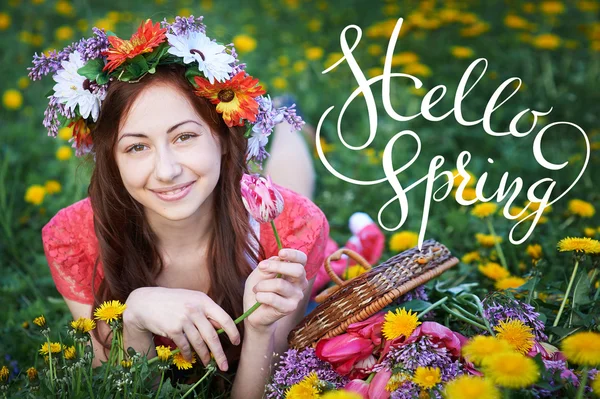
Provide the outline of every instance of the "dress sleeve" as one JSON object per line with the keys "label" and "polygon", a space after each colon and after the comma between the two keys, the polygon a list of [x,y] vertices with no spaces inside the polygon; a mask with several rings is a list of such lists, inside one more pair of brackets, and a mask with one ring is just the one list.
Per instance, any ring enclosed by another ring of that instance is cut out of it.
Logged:
{"label": "dress sleeve", "polygon": [[[307,279],[309,280],[315,277],[319,269],[323,265],[325,257],[325,249],[329,235],[329,224],[323,212],[309,199],[293,191],[280,186],[276,186],[284,198],[284,209],[281,215],[275,219],[275,224],[279,232],[283,247],[294,248],[307,254],[307,263],[305,267]],[[267,257],[277,255],[278,250],[275,238],[266,240],[271,244],[266,249]],[[273,232],[269,224],[262,224],[267,228],[261,232],[261,237],[265,235],[269,238],[273,236]]]}
{"label": "dress sleeve", "polygon": [[[67,299],[86,304],[93,304],[92,283],[92,277],[97,251],[97,240],[94,233],[92,208],[88,198],[87,198],[59,211],[42,229],[42,238],[44,250],[53,280],[59,293]],[[99,264],[99,277],[102,277],[101,269]],[[96,286],[101,281],[97,278]]]}

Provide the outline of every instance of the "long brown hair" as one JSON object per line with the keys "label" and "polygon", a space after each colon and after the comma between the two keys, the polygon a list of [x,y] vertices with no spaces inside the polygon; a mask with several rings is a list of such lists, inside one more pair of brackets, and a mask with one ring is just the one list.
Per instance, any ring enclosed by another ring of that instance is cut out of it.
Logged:
{"label": "long brown hair", "polygon": [[[114,155],[120,125],[136,99],[145,88],[157,83],[171,85],[185,95],[198,113],[218,137],[223,150],[219,181],[214,190],[213,223],[208,244],[208,266],[210,281],[210,288],[207,294],[233,318],[243,314],[243,292],[245,280],[260,257],[264,257],[264,248],[259,243],[259,253],[255,254],[248,239],[258,240],[252,229],[241,197],[240,182],[243,174],[248,172],[245,155],[248,146],[243,127],[228,127],[209,100],[194,95],[191,85],[184,76],[185,70],[181,65],[159,66],[155,73],[144,76],[140,81],[133,84],[117,81],[110,82],[99,117],[91,132],[95,151],[95,166],[88,191],[94,215],[94,226],[99,245],[99,257],[96,261],[92,286],[95,296],[93,309],[106,300],[119,300],[124,303],[132,291],[141,287],[157,286],[156,279],[163,267],[163,262],[159,254],[156,236],[145,219],[142,205],[129,195],[123,184]],[[230,365],[239,361],[240,346],[234,346],[221,334],[221,341]],[[103,264],[104,278],[96,291],[94,283],[99,261]],[[94,330],[95,338],[109,349],[108,338],[100,339],[98,332]],[[237,326],[243,338],[243,323]]]}

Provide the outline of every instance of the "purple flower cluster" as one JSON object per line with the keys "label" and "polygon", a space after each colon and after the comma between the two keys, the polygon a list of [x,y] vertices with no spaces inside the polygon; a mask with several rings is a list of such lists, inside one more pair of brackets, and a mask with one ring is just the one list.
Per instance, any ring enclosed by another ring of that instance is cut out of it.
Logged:
{"label": "purple flower cluster", "polygon": [[291,386],[299,382],[312,372],[316,372],[320,380],[329,382],[333,384],[338,388],[341,388],[349,382],[349,379],[340,375],[334,371],[330,364],[317,358],[314,348],[308,348],[302,350],[290,349],[282,355],[279,365],[270,382],[266,387],[267,398],[272,399],[285,397],[286,390]]}
{"label": "purple flower cluster", "polygon": [[245,71],[246,67],[246,63],[240,63],[238,57],[238,55],[236,51],[233,43],[229,44],[225,46],[230,48],[230,55],[235,58],[235,61],[231,64],[233,68],[230,74],[231,77],[235,76],[238,72]]}
{"label": "purple flower cluster", "polygon": [[30,79],[34,81],[39,80],[44,76],[62,69],[62,61],[68,60],[70,54],[77,50],[82,54],[83,61],[87,61],[93,59],[101,57],[101,53],[108,49],[109,43],[104,30],[93,27],[94,36],[88,39],[83,38],[79,42],[71,44],[59,52],[55,50],[50,51],[48,55],[35,53],[33,59],[33,67],[27,68],[29,72],[28,75]]}
{"label": "purple flower cluster", "polygon": [[[401,387],[390,394],[390,399],[410,399],[419,398],[421,390],[418,385],[411,381],[406,381],[408,382],[403,383]],[[437,399],[439,397],[433,396]]]}
{"label": "purple flower cluster", "polygon": [[293,104],[289,107],[284,107],[279,109],[283,111],[284,118],[293,128],[293,130],[300,131],[303,127],[305,123],[300,116],[296,114],[296,104]]}
{"label": "purple flower cluster", "polygon": [[181,17],[179,16],[175,17],[175,21],[171,24],[167,22],[166,17],[161,23],[161,27],[166,28],[172,33],[178,36],[186,35],[189,32],[200,32],[206,34],[206,26],[202,23],[204,16],[196,17],[192,15],[188,17]]}
{"label": "purple flower cluster", "polygon": [[414,289],[399,297],[395,302],[399,305],[413,300],[417,300],[428,301],[429,299],[427,292],[426,294],[425,286],[421,285]]}
{"label": "purple flower cluster", "polygon": [[[579,386],[579,380],[577,376],[572,370],[567,367],[566,361],[561,359],[555,360],[551,360],[543,359],[543,361],[545,368],[550,374],[544,373],[545,378],[545,382],[553,388],[557,388],[557,382],[555,376],[561,380],[560,386],[564,386],[566,383],[570,383],[576,387]],[[550,398],[557,395],[557,391],[554,389],[551,390],[537,386],[533,386],[532,393],[536,398]]]}
{"label": "purple flower cluster", "polygon": [[68,108],[63,104],[58,103],[58,99],[53,96],[49,96],[50,100],[47,108],[44,113],[45,117],[43,121],[43,125],[47,128],[49,136],[56,137],[60,126],[60,122],[58,118],[60,114],[70,120],[76,117],[75,113]]}
{"label": "purple flower cluster", "polygon": [[512,319],[516,319],[521,321],[525,324],[532,328],[537,341],[546,341],[548,338],[544,331],[545,325],[540,319],[540,314],[536,312],[533,306],[511,298],[494,295],[483,300],[484,314],[485,318],[488,319],[493,327],[503,320]]}

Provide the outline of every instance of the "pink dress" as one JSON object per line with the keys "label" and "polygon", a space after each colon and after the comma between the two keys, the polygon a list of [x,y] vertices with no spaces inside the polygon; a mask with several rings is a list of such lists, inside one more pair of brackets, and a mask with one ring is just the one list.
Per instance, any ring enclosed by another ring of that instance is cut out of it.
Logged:
{"label": "pink dress", "polygon": [[[52,276],[58,291],[67,299],[86,304],[93,304],[92,277],[95,261],[98,255],[98,244],[93,225],[93,214],[90,199],[85,198],[59,211],[42,229],[43,246]],[[284,210],[274,221],[281,239],[283,247],[294,248],[307,254],[306,274],[308,280],[314,278],[325,259],[325,250],[329,234],[329,224],[322,211],[309,199],[291,190],[275,185],[284,198]],[[256,232],[268,258],[278,254],[278,248],[270,223],[259,224],[249,216]],[[97,288],[104,276],[101,262],[99,262],[95,285]]]}

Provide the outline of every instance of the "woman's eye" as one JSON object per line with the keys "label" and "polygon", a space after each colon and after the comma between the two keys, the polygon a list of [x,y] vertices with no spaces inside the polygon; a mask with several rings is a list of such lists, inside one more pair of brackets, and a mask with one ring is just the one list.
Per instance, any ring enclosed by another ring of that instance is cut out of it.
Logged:
{"label": "woman's eye", "polygon": [[181,139],[181,141],[186,141],[195,136],[191,134],[183,134],[181,135],[177,138],[177,140]]}
{"label": "woman's eye", "polygon": [[142,151],[145,146],[141,144],[136,144],[132,146],[131,146],[127,152],[134,152],[134,153]]}

